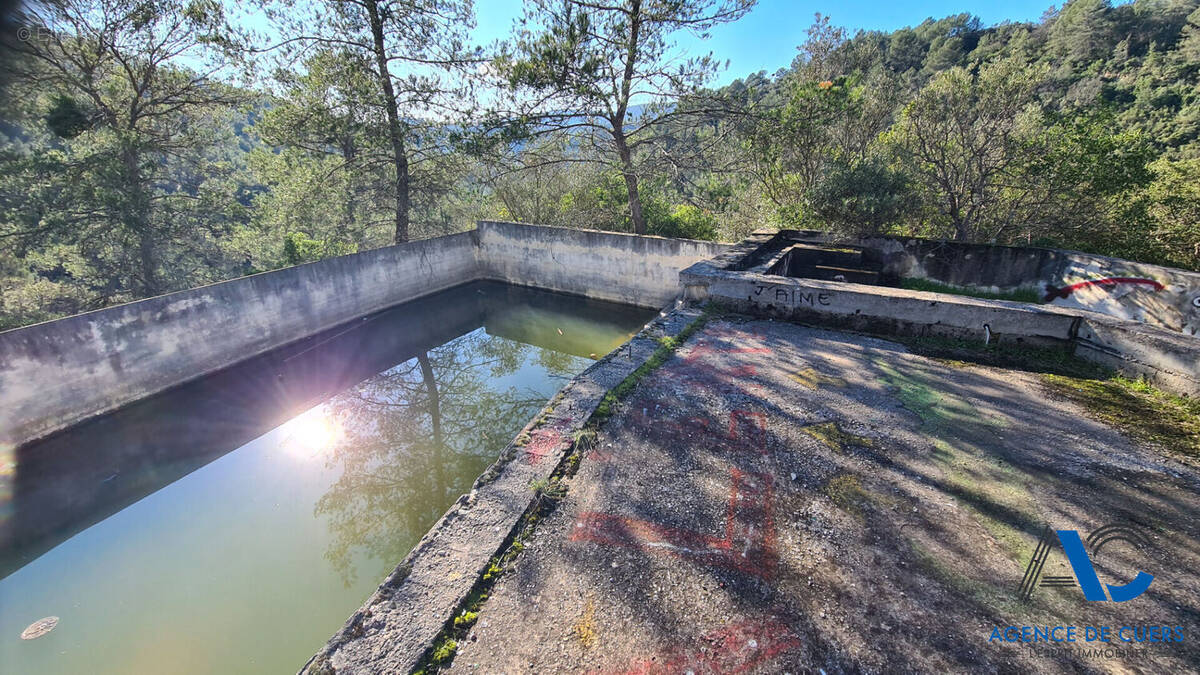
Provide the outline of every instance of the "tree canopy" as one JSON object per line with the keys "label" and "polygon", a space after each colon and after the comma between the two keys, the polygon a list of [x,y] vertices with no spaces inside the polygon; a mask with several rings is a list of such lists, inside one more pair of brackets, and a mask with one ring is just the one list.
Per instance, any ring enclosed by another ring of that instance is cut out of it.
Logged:
{"label": "tree canopy", "polygon": [[1064,247],[1200,270],[1200,0],[1074,0],[1033,22],[987,25],[965,12],[889,32],[846,30],[819,16],[798,40],[794,61],[776,73],[747,73],[722,88],[710,85],[723,68],[721,54],[688,52],[679,38],[737,21],[754,8],[752,0],[533,0],[507,38],[491,45],[470,45],[475,10],[469,0],[263,0],[247,6],[210,0],[66,0],[33,4],[10,17],[20,39],[5,38],[0,126],[0,329],[237,276],[471,228],[476,219],[487,218],[730,241],[762,227],[822,228],[848,235],[879,233]]}

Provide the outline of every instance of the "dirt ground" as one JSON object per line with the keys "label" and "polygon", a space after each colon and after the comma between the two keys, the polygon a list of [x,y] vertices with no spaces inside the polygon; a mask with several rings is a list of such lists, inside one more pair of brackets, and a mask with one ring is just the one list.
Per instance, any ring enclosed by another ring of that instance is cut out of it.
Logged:
{"label": "dirt ground", "polygon": [[[928,359],[884,340],[781,323],[727,318],[711,322],[629,395],[600,431],[597,446],[582,460],[566,495],[490,593],[469,635],[460,641],[450,670],[467,672],[762,673],[1063,671],[1180,672],[1200,670],[1200,475],[1193,463],[1134,442],[1090,418],[1076,405],[1050,396],[1039,375]],[[1101,582],[1120,586],[1141,570],[1155,576],[1149,590],[1128,602],[1087,601],[1053,532],[1048,556],[1027,602],[1018,591],[1044,528],[1077,530],[1082,538],[1110,522],[1126,525],[1141,545],[1118,539],[1088,550]],[[1075,643],[990,641],[994,628],[1076,626]],[[1085,641],[1086,628],[1110,626],[1109,642]],[[1167,626],[1168,642],[1151,642],[1151,626]]]}

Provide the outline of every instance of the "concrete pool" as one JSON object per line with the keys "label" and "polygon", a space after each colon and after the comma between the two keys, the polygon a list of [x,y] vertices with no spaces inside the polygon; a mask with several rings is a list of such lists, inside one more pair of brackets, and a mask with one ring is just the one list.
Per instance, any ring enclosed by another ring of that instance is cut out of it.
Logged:
{"label": "concrete pool", "polygon": [[[326,640],[561,385],[624,341],[656,313],[650,310],[491,282],[472,282],[340,326],[19,449],[12,499],[0,527],[0,661],[15,672],[215,672],[294,670]],[[60,617],[55,629],[34,641],[20,640],[22,629],[47,615]]]}

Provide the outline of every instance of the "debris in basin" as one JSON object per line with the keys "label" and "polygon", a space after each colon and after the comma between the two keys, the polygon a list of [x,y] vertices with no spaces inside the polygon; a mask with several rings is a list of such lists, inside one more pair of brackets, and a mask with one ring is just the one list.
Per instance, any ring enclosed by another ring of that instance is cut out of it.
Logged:
{"label": "debris in basin", "polygon": [[20,636],[22,640],[31,640],[39,638],[47,634],[55,628],[59,621],[59,617],[55,616],[48,616],[32,623],[21,632]]}

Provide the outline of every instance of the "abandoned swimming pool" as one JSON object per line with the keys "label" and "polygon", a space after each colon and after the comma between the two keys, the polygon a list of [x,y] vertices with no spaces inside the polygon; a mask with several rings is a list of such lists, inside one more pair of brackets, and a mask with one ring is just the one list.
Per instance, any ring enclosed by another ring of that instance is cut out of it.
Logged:
{"label": "abandoned swimming pool", "polygon": [[[354,321],[18,450],[11,500],[0,521],[0,660],[10,672],[183,672],[294,671],[328,638],[507,443],[564,383],[637,331],[654,311],[489,282],[475,282]],[[23,628],[46,616],[60,617],[54,629],[36,640],[20,640]]]}

